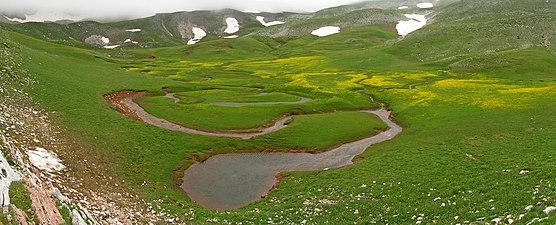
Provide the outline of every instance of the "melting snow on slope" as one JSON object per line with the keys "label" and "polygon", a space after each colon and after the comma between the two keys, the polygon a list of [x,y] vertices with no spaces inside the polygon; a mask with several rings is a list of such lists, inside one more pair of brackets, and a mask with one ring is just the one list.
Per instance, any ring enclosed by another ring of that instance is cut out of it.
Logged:
{"label": "melting snow on slope", "polygon": [[49,172],[61,171],[61,170],[65,169],[65,167],[55,153],[49,151],[43,148],[37,147],[36,150],[27,150],[27,154],[32,165],[38,168],[39,169]]}
{"label": "melting snow on slope", "polygon": [[405,21],[403,20],[398,22],[397,26],[396,24],[396,28],[397,30],[399,35],[404,36],[405,36],[410,33],[419,29],[426,25],[427,21],[427,20],[424,15],[410,14],[405,14],[406,17],[410,19],[410,20]]}
{"label": "melting snow on slope", "polygon": [[133,32],[131,33],[139,32],[142,30],[140,29],[129,29],[125,31],[129,32]]}
{"label": "melting snow on slope", "polygon": [[410,7],[406,6],[402,6],[398,7],[398,10],[408,9]]}
{"label": "melting snow on slope", "polygon": [[131,40],[131,39],[127,39],[123,42],[125,43],[129,43],[138,44],[138,42],[134,41]]}
{"label": "melting snow on slope", "polygon": [[260,16],[257,16],[256,18],[263,26],[267,27],[271,26],[284,24],[286,22],[279,21],[265,22],[264,17]]}
{"label": "melting snow on slope", "polygon": [[324,26],[326,27],[322,27],[311,32],[311,34],[316,36],[323,37],[338,33],[340,32],[340,27],[334,26]]}
{"label": "melting snow on slope", "polygon": [[228,39],[232,39],[240,37],[237,35],[232,35],[230,36],[226,36],[223,38]]}
{"label": "melting snow on slope", "polygon": [[418,8],[425,9],[433,8],[433,3],[418,3],[417,6]]}
{"label": "melting snow on slope", "polygon": [[106,46],[102,46],[106,49],[114,49],[120,46],[121,45],[108,45]]}
{"label": "melting snow on slope", "polygon": [[104,44],[108,44],[110,41],[110,39],[106,37],[102,37],[101,40]]}
{"label": "melting snow on slope", "polygon": [[20,180],[21,179],[21,175],[10,166],[7,160],[4,156],[2,152],[0,152],[0,171],[1,169],[2,173],[0,176],[0,195],[1,193],[0,199],[3,206],[8,206],[10,203],[9,193],[9,189],[11,182]]}
{"label": "melting snow on slope", "polygon": [[188,41],[187,45],[192,45],[198,43],[203,38],[207,35],[205,31],[203,29],[195,27],[194,28],[193,26],[192,31],[194,35],[194,38]]}
{"label": "melting snow on slope", "polygon": [[225,33],[232,34],[238,32],[240,28],[238,20],[234,18],[230,17],[229,17],[227,18],[226,19],[227,27],[224,31]]}

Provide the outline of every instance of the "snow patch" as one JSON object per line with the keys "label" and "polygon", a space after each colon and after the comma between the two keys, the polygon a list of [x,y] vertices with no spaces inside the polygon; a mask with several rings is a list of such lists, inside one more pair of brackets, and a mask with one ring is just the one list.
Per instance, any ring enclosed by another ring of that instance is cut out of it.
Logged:
{"label": "snow patch", "polygon": [[406,6],[402,6],[398,7],[398,10],[408,9],[410,7]]}
{"label": "snow patch", "polygon": [[2,171],[2,175],[0,177],[0,195],[1,193],[0,199],[3,206],[8,206],[10,203],[9,193],[9,189],[11,182],[20,180],[21,179],[21,175],[10,166],[7,160],[4,156],[2,152],[0,152],[0,170]]}
{"label": "snow patch", "polygon": [[65,169],[65,167],[61,162],[61,161],[57,156],[56,154],[45,149],[37,146],[36,150],[27,150],[26,152],[32,165],[38,168],[39,169],[44,170],[48,172],[53,172],[60,171]]}
{"label": "snow patch", "polygon": [[108,44],[110,41],[110,39],[106,37],[102,37],[101,40],[104,44]]}
{"label": "snow patch", "polygon": [[237,35],[232,35],[230,36],[226,36],[223,38],[228,39],[232,39],[240,37]]}
{"label": "snow patch", "polygon": [[195,27],[194,28],[193,26],[192,31],[194,35],[194,38],[189,40],[187,44],[190,45],[192,45],[198,43],[203,38],[207,35],[205,31],[203,29]]}
{"label": "snow patch", "polygon": [[429,9],[434,7],[433,3],[428,3],[424,2],[426,3],[418,3],[417,6],[418,8],[425,9]]}
{"label": "snow patch", "polygon": [[399,35],[404,36],[421,28],[425,26],[427,22],[427,20],[424,15],[410,14],[405,14],[405,18],[406,17],[411,20],[405,20],[399,21],[397,25],[396,26],[396,31],[397,29]]}
{"label": "snow patch", "polygon": [[129,43],[138,44],[138,42],[134,41],[131,40],[131,39],[127,39],[123,42],[125,43]]}
{"label": "snow patch", "polygon": [[334,26],[324,26],[326,27],[322,27],[311,32],[311,34],[316,36],[323,37],[338,33],[340,32],[340,27]]}
{"label": "snow patch", "polygon": [[266,27],[278,25],[284,24],[286,22],[279,21],[265,22],[264,17],[262,16],[257,16],[256,18],[262,25]]}
{"label": "snow patch", "polygon": [[143,30],[136,28],[134,29],[129,29],[125,31],[130,32],[134,33],[136,32],[140,32]]}
{"label": "snow patch", "polygon": [[226,18],[227,27],[224,31],[225,33],[232,34],[238,32],[240,28],[238,20],[232,17],[227,17],[229,18]]}
{"label": "snow patch", "polygon": [[121,45],[107,45],[102,47],[106,48],[104,49],[114,49],[120,46]]}

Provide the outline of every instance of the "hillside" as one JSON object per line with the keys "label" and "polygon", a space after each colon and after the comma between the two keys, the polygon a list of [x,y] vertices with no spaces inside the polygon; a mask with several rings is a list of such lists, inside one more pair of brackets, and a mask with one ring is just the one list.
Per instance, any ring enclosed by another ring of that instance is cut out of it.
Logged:
{"label": "hillside", "polygon": [[[247,13],[234,10],[179,12],[132,20],[106,23],[97,22],[0,24],[0,168],[3,172],[0,188],[4,211],[0,216],[1,224],[238,224],[556,224],[556,150],[556,96],[555,1],[471,0],[439,0],[428,10],[415,6],[422,1],[396,0],[392,1],[371,1],[326,9],[313,13]],[[401,21],[423,27],[401,37],[396,29]],[[258,15],[273,26],[263,26]]]}
{"label": "hillside", "polygon": [[[137,41],[138,45],[128,43],[126,47],[152,47],[173,46],[183,44],[194,37],[192,27],[202,28],[208,35],[207,39],[209,40],[231,35],[224,33],[226,26],[225,19],[229,17],[236,18],[242,28],[236,34],[240,36],[256,35],[261,36],[269,36],[275,38],[289,38],[303,36],[320,27],[329,25],[340,26],[345,29],[370,25],[387,24],[393,27],[400,20],[404,18],[402,12],[409,12],[397,10],[400,5],[411,5],[410,11],[420,11],[415,6],[419,1],[371,1],[353,5],[342,6],[323,10],[313,13],[302,14],[298,13],[245,13],[230,9],[215,11],[204,11],[165,13],[146,18],[128,21],[108,23],[88,22],[79,22],[67,24],[53,23],[28,23],[12,25],[0,25],[7,29],[52,42],[81,47],[89,45],[85,40],[93,35],[110,38],[110,45],[123,44],[126,39]],[[284,21],[285,25],[265,27],[255,18],[263,15],[267,21]],[[129,32],[125,30],[141,29],[141,32]],[[445,5],[451,1],[445,1]]]}

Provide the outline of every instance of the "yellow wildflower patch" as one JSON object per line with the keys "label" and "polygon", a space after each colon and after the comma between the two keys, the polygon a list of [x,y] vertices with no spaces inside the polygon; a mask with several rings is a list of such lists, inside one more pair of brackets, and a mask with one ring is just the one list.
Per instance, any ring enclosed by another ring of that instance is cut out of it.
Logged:
{"label": "yellow wildflower patch", "polygon": [[244,70],[247,69],[257,70],[266,69],[271,69],[273,70],[278,69],[282,70],[287,69],[290,71],[296,71],[309,70],[317,68],[320,70],[329,63],[326,58],[318,56],[300,56],[298,57],[294,57],[279,59],[272,60],[254,61],[240,61],[228,66],[227,65],[227,69],[235,70],[240,69]]}
{"label": "yellow wildflower patch", "polygon": [[409,100],[408,105],[409,106],[430,106],[432,101],[438,100],[440,99],[439,95],[431,91],[426,90],[422,89],[411,89],[413,90],[405,89],[391,89],[393,90],[388,90],[394,93],[397,98],[402,98],[408,100]]}
{"label": "yellow wildflower patch", "polygon": [[430,78],[437,77],[438,75],[430,73],[402,73],[404,74],[400,74],[399,73],[400,77],[408,79],[417,80],[424,80],[428,78]]}
{"label": "yellow wildflower patch", "polygon": [[495,87],[502,88],[502,87],[498,80],[481,80],[471,79],[467,80],[463,79],[448,79],[444,80],[438,81],[433,84],[433,87],[442,88],[474,88]]}
{"label": "yellow wildflower patch", "polygon": [[369,85],[377,87],[387,88],[388,87],[399,86],[402,84],[393,81],[392,78],[380,75],[375,75],[370,78],[371,79],[366,79],[359,83]]}
{"label": "yellow wildflower patch", "polygon": [[518,105],[514,104],[511,104],[503,100],[504,99],[488,96],[476,96],[471,98],[470,104],[473,105],[478,106],[484,109],[503,108],[514,108]]}
{"label": "yellow wildflower patch", "polygon": [[361,87],[361,85],[357,83],[367,78],[367,75],[363,74],[355,74],[353,75],[346,75],[348,76],[352,78],[352,79],[336,83],[338,84],[336,85],[340,88],[346,89],[357,88]]}
{"label": "yellow wildflower patch", "polygon": [[551,94],[556,94],[556,86],[550,86],[546,87],[542,87],[526,88],[517,88],[505,90],[500,90],[499,92],[503,94],[525,94],[523,93],[530,94],[548,94],[553,93]]}

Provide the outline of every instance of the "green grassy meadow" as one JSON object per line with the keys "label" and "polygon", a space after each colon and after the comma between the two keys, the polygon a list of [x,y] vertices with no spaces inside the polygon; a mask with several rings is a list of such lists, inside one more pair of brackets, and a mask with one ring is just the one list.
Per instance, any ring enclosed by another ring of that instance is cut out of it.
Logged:
{"label": "green grassy meadow", "polygon": [[[246,224],[276,223],[281,224],[411,224],[421,220],[423,224],[491,224],[493,219],[502,218],[503,224],[512,220],[519,224],[546,217],[540,224],[556,224],[554,213],[548,215],[541,210],[556,205],[556,79],[555,54],[552,50],[537,46],[521,49],[511,49],[486,55],[443,52],[445,58],[422,61],[413,55],[434,49],[434,43],[419,38],[439,26],[434,24],[406,40],[400,40],[388,25],[356,27],[326,38],[300,37],[284,43],[257,36],[242,37],[234,40],[207,40],[193,46],[111,50],[74,47],[51,43],[21,34],[4,32],[6,41],[15,46],[23,57],[22,64],[37,82],[27,90],[39,105],[52,112],[56,123],[64,128],[66,136],[81,148],[58,154],[69,168],[82,163],[70,155],[76,155],[104,168],[111,177],[126,181],[123,186],[147,201],[164,199],[160,206],[172,215],[193,224],[217,223]],[[351,166],[319,172],[294,172],[283,174],[280,182],[267,197],[244,208],[230,211],[214,211],[195,205],[179,188],[181,174],[191,164],[216,154],[236,152],[291,151],[321,152],[344,143],[371,136],[386,128],[380,120],[365,113],[348,111],[378,108],[381,102],[392,110],[395,121],[405,129],[396,139],[372,146]],[[194,128],[209,130],[235,130],[262,127],[283,114],[298,114],[288,128],[249,140],[201,136],[166,130],[136,121],[118,113],[105,102],[103,95],[124,89],[146,91],[148,96],[136,102],[155,116]],[[215,102],[296,102],[301,96],[313,99],[307,103],[231,107],[209,104]],[[162,87],[167,87],[182,100],[178,104],[163,96]],[[112,50],[131,57],[111,57]],[[96,180],[86,181],[86,187],[94,188]],[[74,170],[73,176],[89,176]],[[444,40],[458,39],[456,33]],[[524,210],[529,205],[536,206],[530,211]],[[415,51],[415,43],[423,47]]]}

